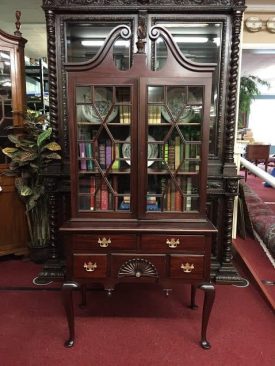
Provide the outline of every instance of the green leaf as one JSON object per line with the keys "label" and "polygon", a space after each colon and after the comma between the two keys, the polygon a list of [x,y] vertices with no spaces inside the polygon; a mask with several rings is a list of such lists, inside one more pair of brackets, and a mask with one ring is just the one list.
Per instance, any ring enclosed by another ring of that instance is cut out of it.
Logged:
{"label": "green leaf", "polygon": [[32,190],[31,188],[25,185],[23,185],[20,190],[19,192],[21,196],[25,197],[27,196],[31,196],[33,191]]}
{"label": "green leaf", "polygon": [[37,146],[41,146],[41,145],[45,140],[49,138],[52,132],[52,128],[48,128],[48,129],[39,134],[37,140]]}
{"label": "green leaf", "polygon": [[21,153],[20,160],[21,162],[25,162],[35,160],[38,156],[39,155],[35,152],[30,152],[24,151]]}
{"label": "green leaf", "polygon": [[17,177],[15,180],[15,186],[18,191],[19,193],[24,185],[24,181],[22,177]]}
{"label": "green leaf", "polygon": [[52,154],[48,154],[44,156],[46,158],[44,159],[53,160],[60,160],[61,158],[61,156],[57,153],[50,153]]}
{"label": "green leaf", "polygon": [[61,150],[61,146],[57,143],[53,141],[53,142],[48,143],[48,144],[43,147],[43,151],[45,149],[47,149],[51,151],[57,151]]}
{"label": "green leaf", "polygon": [[13,154],[19,150],[16,148],[11,147],[7,147],[3,149],[2,148],[2,152],[7,156],[11,158],[15,155]]}
{"label": "green leaf", "polygon": [[20,144],[20,140],[19,140],[18,136],[14,135],[8,135],[8,138],[12,143],[16,144]]}

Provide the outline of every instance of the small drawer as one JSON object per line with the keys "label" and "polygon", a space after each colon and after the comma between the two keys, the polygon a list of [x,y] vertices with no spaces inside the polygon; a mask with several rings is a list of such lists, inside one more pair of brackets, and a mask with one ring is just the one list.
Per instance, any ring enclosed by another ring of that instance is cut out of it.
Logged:
{"label": "small drawer", "polygon": [[204,266],[204,255],[170,255],[170,277],[173,278],[197,279],[205,279]]}
{"label": "small drawer", "polygon": [[73,274],[74,278],[105,278],[107,275],[107,255],[102,255],[92,254],[94,255],[86,254],[73,254]]}
{"label": "small drawer", "polygon": [[137,242],[136,235],[120,235],[108,233],[102,233],[104,234],[90,235],[74,235],[72,239],[73,243],[73,249],[82,251],[85,250],[96,250],[94,249],[103,250],[105,249],[110,250],[123,250],[128,249],[126,250],[136,249]]}
{"label": "small drawer", "polygon": [[163,252],[179,250],[202,251],[204,251],[205,247],[206,239],[205,241],[205,236],[201,235],[142,235],[141,240],[141,250],[148,250],[153,251],[155,250]]}
{"label": "small drawer", "polygon": [[127,255],[121,254],[112,254],[111,259],[111,266],[112,276],[120,278],[137,278],[143,279],[156,278],[161,277],[165,275],[165,270],[166,256],[162,255],[157,255],[135,254],[134,255],[128,254]]}

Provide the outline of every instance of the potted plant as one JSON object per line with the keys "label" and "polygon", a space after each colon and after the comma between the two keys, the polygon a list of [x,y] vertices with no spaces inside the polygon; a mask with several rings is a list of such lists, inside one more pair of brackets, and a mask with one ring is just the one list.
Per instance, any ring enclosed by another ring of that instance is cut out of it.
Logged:
{"label": "potted plant", "polygon": [[37,114],[39,112],[27,111],[22,133],[18,134],[10,134],[8,137],[13,146],[2,149],[3,153],[10,158],[9,169],[3,174],[15,176],[15,185],[20,198],[25,202],[26,214],[30,239],[29,245],[30,249],[30,257],[35,261],[39,261],[46,260],[47,258],[40,258],[42,253],[42,257],[48,252],[49,236],[48,193],[45,187],[45,170],[50,163],[62,159],[58,152],[62,149],[57,142],[53,141],[52,130],[47,121],[46,116]]}
{"label": "potted plant", "polygon": [[259,86],[265,86],[270,87],[270,85],[267,81],[263,80],[256,76],[252,75],[242,76],[240,80],[239,106],[238,125],[238,129],[247,128],[247,120],[250,110],[252,100],[257,96],[261,94]]}

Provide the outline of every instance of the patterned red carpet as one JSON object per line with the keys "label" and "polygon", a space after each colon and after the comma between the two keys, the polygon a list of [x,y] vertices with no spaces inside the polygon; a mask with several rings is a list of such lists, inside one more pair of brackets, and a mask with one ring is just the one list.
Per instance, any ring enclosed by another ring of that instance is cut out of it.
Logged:
{"label": "patterned red carpet", "polygon": [[[67,326],[61,300],[60,284],[50,284],[46,286],[35,286],[32,281],[43,267],[28,261],[10,259],[6,260],[2,259],[0,263],[0,366],[155,366],[271,366],[275,365],[275,324],[274,313],[252,282],[245,288],[222,285],[216,285],[216,299],[208,329],[208,338],[212,345],[211,350],[206,351],[200,348],[199,341],[202,301],[202,293],[198,293],[199,310],[192,310],[188,308],[190,288],[186,287],[177,287],[168,298],[164,295],[158,286],[138,284],[134,287],[125,284],[118,287],[110,299],[103,290],[88,291],[88,304],[86,309],[78,309],[79,294],[75,292],[76,334],[76,343],[72,349],[64,349],[63,343],[67,336]],[[242,242],[238,238],[238,243],[245,244],[248,253],[252,253],[255,243],[250,239]],[[275,271],[260,264],[263,271],[262,276],[271,277]],[[263,191],[274,194],[274,190],[262,187]],[[255,181],[254,177],[248,176],[248,183]],[[255,256],[259,264],[263,254]],[[275,285],[268,290],[274,293]]]}
{"label": "patterned red carpet", "polygon": [[[249,174],[246,182],[259,196],[265,203],[269,205],[269,207],[273,209],[275,213],[275,189],[271,187],[267,187],[264,185],[264,181],[260,178],[251,174]],[[241,172],[242,176],[245,173]],[[271,172],[269,168],[270,174]]]}
{"label": "patterned red carpet", "polygon": [[[10,260],[6,262],[0,261],[0,348],[1,366],[133,366],[199,366],[268,366],[275,365],[275,327],[274,314],[253,285],[243,288],[226,285],[216,285],[217,294],[208,330],[208,338],[212,345],[211,350],[205,351],[198,345],[200,329],[202,294],[198,293],[199,310],[192,310],[188,308],[190,288],[186,287],[176,288],[169,297],[164,296],[162,290],[156,286],[138,284],[134,287],[121,284],[111,297],[107,297],[104,291],[88,291],[88,307],[84,310],[78,309],[79,293],[75,293],[76,331],[76,343],[72,349],[64,349],[63,343],[67,335],[67,328],[59,289],[48,286],[32,287],[32,279],[41,268],[29,262]],[[29,286],[30,290],[21,289]]]}

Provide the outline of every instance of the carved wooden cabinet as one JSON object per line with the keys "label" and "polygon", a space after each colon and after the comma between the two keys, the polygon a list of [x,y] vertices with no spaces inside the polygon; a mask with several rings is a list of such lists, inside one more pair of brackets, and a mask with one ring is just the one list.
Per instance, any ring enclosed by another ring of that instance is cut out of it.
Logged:
{"label": "carved wooden cabinet", "polygon": [[206,329],[214,297],[213,281],[230,283],[242,281],[232,264],[231,241],[233,206],[238,180],[233,159],[239,35],[244,2],[235,0],[211,1],[174,0],[98,1],[91,2],[84,0],[77,3],[61,0],[44,0],[43,5],[47,19],[50,105],[51,121],[56,135],[63,147],[64,157],[63,169],[56,173],[61,178],[57,183],[58,196],[53,194],[52,215],[60,225],[52,224],[52,245],[54,257],[57,249],[56,240],[58,227],[66,259],[66,279],[62,287],[70,334],[65,346],[72,346],[74,342],[74,320],[72,302],[72,289],[80,287],[85,298],[85,285],[100,281],[109,294],[119,282],[154,281],[169,289],[176,283],[191,284],[191,306],[195,305],[195,288],[205,290],[201,343],[205,349],[210,346],[206,338]]}
{"label": "carved wooden cabinet", "polygon": [[2,174],[8,167],[7,160],[1,149],[9,145],[7,135],[12,132],[7,129],[10,127],[18,127],[22,126],[23,120],[23,116],[26,106],[25,100],[26,96],[25,91],[24,62],[24,46],[26,41],[21,35],[18,28],[14,35],[8,34],[0,30],[0,209],[1,213],[0,228],[0,255],[15,254],[21,255],[27,252],[27,248],[28,232],[25,214],[25,208],[23,203],[18,196],[14,183],[14,178],[6,176]]}

